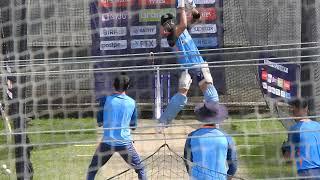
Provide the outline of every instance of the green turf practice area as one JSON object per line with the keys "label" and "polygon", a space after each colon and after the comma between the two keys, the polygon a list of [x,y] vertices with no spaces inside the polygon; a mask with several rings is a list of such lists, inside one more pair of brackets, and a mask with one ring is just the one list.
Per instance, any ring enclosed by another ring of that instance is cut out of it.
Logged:
{"label": "green turf practice area", "polygon": [[[60,179],[64,180],[85,179],[87,168],[95,150],[96,144],[101,134],[97,133],[94,119],[86,118],[88,119],[42,119],[32,120],[29,124],[28,131],[31,132],[29,136],[34,147],[31,158],[34,168],[34,180],[50,179],[55,180]],[[280,148],[282,143],[287,137],[285,131],[280,122],[274,119],[263,118],[259,119],[247,117],[246,118],[233,116],[223,124],[223,128],[234,137],[237,144],[239,163],[239,168],[237,176],[247,179],[263,179],[295,176],[295,169],[293,164],[287,163],[282,159]],[[153,128],[140,128],[134,132],[135,146],[142,157],[146,157],[151,154],[164,143],[163,136],[155,134]],[[166,134],[167,142],[171,148],[179,154],[183,154],[183,148],[186,135],[192,131],[194,127],[184,126],[166,128]],[[105,179],[122,171],[129,167],[116,154],[106,166],[102,168],[98,174],[96,179]],[[10,160],[5,136],[1,134],[0,139],[1,146],[0,153],[0,163],[9,166]],[[147,173],[156,172],[158,160],[154,158],[152,165],[146,164]],[[140,121],[139,126],[148,126],[156,124],[153,120],[145,119]],[[197,122],[189,120],[176,120],[175,123],[179,124]],[[183,164],[177,161],[169,161],[182,168],[184,168]],[[0,179],[8,179],[11,177],[2,173]],[[1,120],[0,121],[1,132],[6,133]],[[177,179],[172,175],[170,179]],[[171,170],[173,175],[175,170]]]}

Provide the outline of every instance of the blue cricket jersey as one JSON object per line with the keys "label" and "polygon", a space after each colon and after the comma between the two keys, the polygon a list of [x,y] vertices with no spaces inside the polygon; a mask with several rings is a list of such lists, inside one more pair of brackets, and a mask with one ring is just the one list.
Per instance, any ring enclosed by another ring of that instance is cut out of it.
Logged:
{"label": "blue cricket jersey", "polygon": [[[205,62],[200,54],[200,53],[192,38],[187,30],[188,29],[185,29],[178,38],[176,42],[176,46],[178,49],[180,51],[178,60],[179,64],[183,64],[192,63],[199,64]],[[193,66],[191,65],[184,65],[187,66]]]}
{"label": "blue cricket jersey", "polygon": [[186,163],[187,169],[191,179],[204,180],[214,179],[217,180],[223,180],[227,179],[227,175],[234,175],[237,169],[237,155],[234,142],[233,142],[232,138],[222,131],[215,128],[210,127],[208,128],[201,128],[196,130],[189,134],[188,138],[185,145],[184,158],[194,163],[191,166]]}
{"label": "blue cricket jersey", "polygon": [[313,121],[300,121],[289,129],[293,132],[289,134],[288,139],[290,144],[291,142],[293,146],[295,151],[295,156],[296,164],[298,172],[301,170],[311,169],[316,168],[320,168],[320,123]]}
{"label": "blue cricket jersey", "polygon": [[135,100],[124,94],[111,94],[113,95],[103,97],[99,102],[104,102],[102,110],[103,112],[98,112],[98,122],[101,121],[101,114],[103,113],[103,128],[115,128],[117,129],[104,129],[103,140],[106,144],[113,146],[124,146],[132,142],[132,140],[130,127],[136,126],[137,120],[137,110]]}

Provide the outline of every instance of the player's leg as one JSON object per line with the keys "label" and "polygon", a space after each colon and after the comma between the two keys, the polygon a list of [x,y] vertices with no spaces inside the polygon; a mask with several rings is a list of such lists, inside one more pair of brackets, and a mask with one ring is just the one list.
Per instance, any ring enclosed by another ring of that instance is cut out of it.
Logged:
{"label": "player's leg", "polygon": [[101,167],[110,159],[114,152],[114,149],[110,146],[104,143],[100,143],[96,150],[95,154],[94,154],[88,169],[87,178],[87,180],[94,180],[96,174],[100,168]]}
{"label": "player's leg", "polygon": [[131,143],[121,148],[123,149],[118,149],[118,151],[121,156],[129,165],[135,169],[135,171],[138,175],[138,179],[141,180],[146,180],[147,178],[144,166],[139,155],[136,151],[132,143]]}
{"label": "player's leg", "polygon": [[170,124],[171,122],[184,107],[186,105],[187,101],[187,93],[190,87],[192,81],[190,76],[187,70],[185,70],[181,73],[179,81],[179,92],[177,93],[171,98],[169,103],[164,111],[161,115],[159,122],[164,125]]}
{"label": "player's leg", "polygon": [[212,77],[207,63],[204,63],[200,65],[200,68],[196,68],[192,70],[194,74],[196,74],[198,82],[199,87],[201,90],[203,92],[205,101],[212,101],[219,102],[219,98],[218,93],[214,85],[213,84],[213,79]]}

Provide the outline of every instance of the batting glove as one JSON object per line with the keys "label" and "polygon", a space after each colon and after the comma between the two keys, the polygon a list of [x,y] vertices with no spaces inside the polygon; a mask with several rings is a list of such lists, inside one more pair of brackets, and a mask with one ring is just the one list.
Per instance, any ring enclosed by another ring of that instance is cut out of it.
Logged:
{"label": "batting glove", "polygon": [[196,6],[193,0],[186,0],[185,3],[185,5],[186,9],[191,10],[194,8],[196,8]]}
{"label": "batting glove", "polygon": [[185,0],[178,0],[177,4],[177,8],[185,8]]}

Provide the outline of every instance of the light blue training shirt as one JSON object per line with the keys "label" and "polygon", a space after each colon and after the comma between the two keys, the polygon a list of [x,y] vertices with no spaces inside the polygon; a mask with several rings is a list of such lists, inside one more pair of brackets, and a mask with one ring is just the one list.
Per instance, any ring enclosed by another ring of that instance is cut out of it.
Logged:
{"label": "light blue training shirt", "polygon": [[[178,51],[182,51],[179,54],[178,63],[181,64],[185,64],[192,63],[199,64],[205,62],[200,54],[200,53],[198,49],[194,42],[187,29],[185,29],[181,35],[178,38],[176,42],[176,46],[178,49]],[[186,66],[193,66],[191,65],[183,65]]]}
{"label": "light blue training shirt", "polygon": [[[103,128],[104,126],[103,141],[107,144],[113,146],[124,146],[132,142],[131,130],[130,127],[136,126],[137,120],[137,113],[136,102],[130,97],[124,94],[114,94],[105,97],[105,102],[103,108]],[[114,129],[105,129],[107,128],[116,128]]]}
{"label": "light blue training shirt", "polygon": [[296,164],[298,172],[302,170],[312,169],[316,168],[320,168],[320,123],[319,123],[315,121],[299,121],[299,122],[290,128],[290,132],[288,138],[289,142],[293,145],[294,149]]}
{"label": "light blue training shirt", "polygon": [[228,176],[226,175],[234,175],[237,169],[237,155],[234,142],[231,137],[221,130],[216,128],[210,127],[204,127],[196,130],[189,134],[185,145],[184,154],[185,159],[191,161],[194,165],[186,165],[191,179],[202,180],[213,179],[222,180],[226,180]]}

